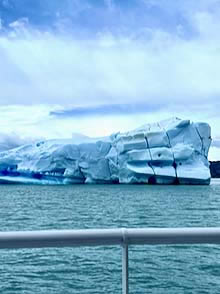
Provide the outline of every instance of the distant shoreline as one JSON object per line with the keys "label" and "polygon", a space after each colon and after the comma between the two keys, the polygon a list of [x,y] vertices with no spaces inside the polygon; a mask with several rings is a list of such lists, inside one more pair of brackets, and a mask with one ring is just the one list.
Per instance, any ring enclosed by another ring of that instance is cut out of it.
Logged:
{"label": "distant shoreline", "polygon": [[220,178],[220,161],[210,161],[210,168],[211,178]]}

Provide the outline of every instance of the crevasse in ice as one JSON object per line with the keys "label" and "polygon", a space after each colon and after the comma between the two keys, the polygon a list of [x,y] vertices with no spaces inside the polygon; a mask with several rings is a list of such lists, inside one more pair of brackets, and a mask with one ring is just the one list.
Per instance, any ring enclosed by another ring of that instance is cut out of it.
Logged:
{"label": "crevasse in ice", "polygon": [[50,140],[39,142],[35,144],[26,145],[0,153],[0,183],[57,184],[92,183],[122,183],[131,184],[135,183],[152,184],[210,184],[210,174],[208,158],[208,153],[211,141],[211,133],[210,126],[205,123],[194,123],[189,120],[182,120],[177,118],[173,118],[168,120],[152,124],[147,124],[130,132],[112,134],[111,136],[97,139],[89,138],[85,136],[75,136],[71,139],[65,140]]}

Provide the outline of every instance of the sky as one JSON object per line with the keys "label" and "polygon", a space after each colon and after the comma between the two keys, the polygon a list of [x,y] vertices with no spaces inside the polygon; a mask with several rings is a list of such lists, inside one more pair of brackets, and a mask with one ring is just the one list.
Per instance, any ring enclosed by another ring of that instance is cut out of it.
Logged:
{"label": "sky", "polygon": [[174,116],[196,122],[203,121],[210,124],[212,131],[212,144],[209,155],[209,160],[220,160],[220,0],[63,0],[0,0],[0,149],[18,146],[36,140],[56,138],[70,138],[72,134],[79,133],[96,137],[110,134],[117,131],[126,131],[147,123],[163,120]]}

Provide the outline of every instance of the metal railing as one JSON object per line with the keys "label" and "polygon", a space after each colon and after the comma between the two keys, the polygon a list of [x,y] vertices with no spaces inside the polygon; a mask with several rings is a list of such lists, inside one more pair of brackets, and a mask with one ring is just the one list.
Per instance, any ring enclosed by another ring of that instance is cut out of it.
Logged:
{"label": "metal railing", "polygon": [[141,245],[145,244],[149,245],[170,244],[220,244],[220,228],[157,228],[135,229],[127,229],[123,228],[121,229],[100,229],[78,230],[61,230],[39,231],[0,232],[0,249],[32,248],[55,247],[93,246],[108,245],[118,245],[122,246],[122,294],[128,294],[129,290],[129,284],[128,245]]}

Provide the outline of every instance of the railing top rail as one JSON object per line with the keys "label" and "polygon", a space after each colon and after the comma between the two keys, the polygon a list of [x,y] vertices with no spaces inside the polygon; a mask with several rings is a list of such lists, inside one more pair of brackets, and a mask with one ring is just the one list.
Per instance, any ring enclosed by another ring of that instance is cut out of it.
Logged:
{"label": "railing top rail", "polygon": [[214,227],[207,228],[146,228],[136,229],[132,228],[100,229],[70,230],[56,230],[32,231],[0,232],[0,249],[19,248],[31,248],[54,247],[92,246],[109,245],[114,245],[133,244],[137,245],[146,244],[150,245],[157,244],[220,244],[220,228]]}

